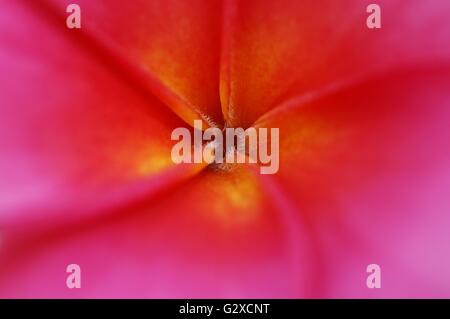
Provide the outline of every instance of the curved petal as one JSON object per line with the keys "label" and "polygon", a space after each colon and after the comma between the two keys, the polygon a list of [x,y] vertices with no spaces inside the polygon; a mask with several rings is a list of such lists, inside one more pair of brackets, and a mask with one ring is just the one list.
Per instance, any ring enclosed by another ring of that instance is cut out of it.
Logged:
{"label": "curved petal", "polygon": [[[242,166],[234,170],[218,172],[210,170],[204,171],[175,190],[153,202],[108,219],[69,229],[62,229],[57,233],[32,238],[19,244],[5,235],[3,253],[0,258],[0,296],[5,297],[155,297],[160,298],[269,297],[295,297],[306,296],[310,259],[308,249],[308,235],[296,228],[296,244],[288,234],[293,227],[292,221],[279,214],[274,202],[268,200],[257,177]],[[68,289],[65,285],[65,268],[72,263],[80,265],[82,272],[82,289]]]}
{"label": "curved petal", "polygon": [[[448,195],[450,183],[450,83],[450,68],[443,65],[438,69],[399,73],[368,82],[339,93],[321,97],[298,104],[286,105],[261,120],[257,125],[263,127],[280,127],[280,171],[274,178],[308,220],[315,238],[320,241],[321,253],[325,266],[322,276],[327,283],[327,297],[449,297],[450,279],[450,260],[448,252],[450,245],[450,201]],[[373,263],[382,266],[382,289],[368,289],[366,285],[366,267]]]}
{"label": "curved petal", "polygon": [[371,30],[366,27],[366,20],[369,15],[365,10],[372,1],[350,0],[337,1],[321,0],[308,1],[286,0],[276,1],[264,0],[236,1],[230,0],[227,7],[221,73],[221,99],[227,125],[248,127],[262,114],[286,100],[295,96],[323,90],[329,87],[341,87],[360,80],[374,73],[381,73],[394,68],[419,64],[434,64],[439,65],[439,61],[448,60],[450,56],[450,28],[447,21],[450,17],[450,3],[445,0],[436,0],[431,3],[425,0],[415,0],[406,2],[401,0],[383,0],[375,2],[382,7],[382,29]]}
{"label": "curved petal", "polygon": [[35,221],[40,220],[47,225],[57,222],[75,220],[93,213],[93,209],[115,204],[138,195],[146,195],[194,171],[195,167],[174,169],[170,155],[172,143],[170,137],[172,129],[185,124],[151,96],[121,78],[121,74],[102,61],[102,56],[94,52],[88,52],[73,39],[66,29],[58,29],[40,19],[27,6],[18,1],[6,1],[0,13],[0,94],[2,101],[0,105],[0,176],[0,225],[4,227],[12,223],[36,227]]}
{"label": "curved petal", "polygon": [[[219,81],[220,34],[222,1],[198,0],[191,1],[175,0],[136,0],[130,1],[112,0],[79,0],[78,3],[82,11],[82,32],[86,32],[110,50],[114,51],[148,74],[144,81],[149,89],[160,98],[192,126],[194,119],[202,118],[211,125],[222,125],[222,116],[218,91]],[[64,15],[66,6],[73,1],[65,0],[53,0],[57,11]]]}

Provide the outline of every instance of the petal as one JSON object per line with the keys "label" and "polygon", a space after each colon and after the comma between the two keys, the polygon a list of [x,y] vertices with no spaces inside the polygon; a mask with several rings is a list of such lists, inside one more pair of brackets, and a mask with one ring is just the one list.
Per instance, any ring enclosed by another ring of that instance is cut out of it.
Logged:
{"label": "petal", "polygon": [[174,169],[170,156],[171,146],[170,134],[174,128],[185,124],[138,85],[130,81],[112,65],[105,63],[102,55],[88,50],[76,35],[66,28],[57,28],[34,13],[25,3],[9,1],[2,6],[0,21],[1,28],[0,75],[2,102],[0,106],[0,176],[0,225],[4,227],[12,223],[37,227],[36,221],[42,221],[45,225],[76,220],[94,213],[94,209],[115,205],[127,199],[148,194],[192,172],[195,168],[178,167]]}
{"label": "petal", "polygon": [[229,126],[239,126],[248,127],[262,114],[286,100],[295,96],[323,90],[329,87],[341,87],[362,79],[375,73],[383,73],[392,69],[410,65],[439,63],[443,59],[448,61],[450,54],[450,28],[447,21],[450,17],[450,3],[445,0],[436,0],[431,3],[425,0],[415,0],[406,2],[401,0],[382,0],[376,2],[382,7],[382,28],[377,30],[367,29],[366,20],[369,15],[366,10],[371,1],[352,0],[334,1],[319,0],[311,1],[283,0],[279,1],[259,0],[249,1],[229,1],[226,12],[221,74],[221,97],[225,118]]}
{"label": "petal", "polygon": [[[278,212],[276,202],[269,200],[262,189],[259,178],[243,167],[227,172],[205,171],[165,196],[108,219],[71,228],[19,242],[5,235],[3,253],[0,257],[0,297],[125,297],[152,298],[284,297],[294,297],[305,296],[311,259],[306,235],[300,222],[296,226],[292,219]],[[82,272],[81,289],[68,289],[65,284],[66,276],[66,266],[72,263],[80,265]]]}
{"label": "petal", "polygon": [[[300,210],[311,227],[312,237],[319,241],[320,253],[325,266],[322,274],[328,289],[325,297],[449,297],[450,279],[450,260],[448,252],[450,245],[450,201],[448,197],[450,182],[450,131],[447,126],[450,121],[450,67],[442,65],[439,69],[431,69],[402,72],[370,81],[341,92],[313,98],[302,103],[287,105],[273,112],[258,123],[259,127],[280,127],[280,172],[273,177]],[[368,289],[366,285],[366,267],[373,263],[382,266],[382,289]]]}
{"label": "petal", "polygon": [[[146,83],[149,89],[170,106],[175,112],[192,125],[195,118],[202,118],[211,125],[218,125],[222,123],[222,116],[218,91],[220,47],[221,13],[222,6],[221,1],[199,0],[190,1],[176,0],[139,0],[127,1],[115,0],[101,1],[81,0],[76,2],[81,6],[82,18],[82,31],[94,37],[97,42],[126,59],[146,73]],[[65,0],[56,0],[56,11],[65,15],[65,7],[73,1]]]}

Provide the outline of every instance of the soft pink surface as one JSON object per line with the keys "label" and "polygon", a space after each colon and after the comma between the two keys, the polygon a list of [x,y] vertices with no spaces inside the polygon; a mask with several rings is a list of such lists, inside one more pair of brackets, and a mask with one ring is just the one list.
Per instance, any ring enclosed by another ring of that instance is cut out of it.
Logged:
{"label": "soft pink surface", "polygon": [[[365,25],[367,1],[352,0],[214,1],[205,0],[79,1],[82,11],[82,30],[70,30],[65,27],[67,1],[48,0],[39,4],[29,1],[0,0],[0,297],[88,297],[233,297],[450,297],[450,2],[443,0],[381,1],[383,29],[369,31]],[[200,165],[174,165],[170,157],[172,129],[190,126],[195,118],[211,125],[280,127],[280,171],[274,176],[261,176],[256,166],[244,164],[228,169],[216,170]],[[72,262],[82,266],[82,289],[66,288],[66,266]],[[366,288],[366,265],[378,263],[382,270],[382,289]]]}

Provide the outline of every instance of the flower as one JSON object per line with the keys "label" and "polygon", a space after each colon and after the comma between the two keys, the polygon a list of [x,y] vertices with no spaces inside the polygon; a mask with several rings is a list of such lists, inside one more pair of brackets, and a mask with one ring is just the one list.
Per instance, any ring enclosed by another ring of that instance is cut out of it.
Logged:
{"label": "flower", "polygon": [[[0,297],[170,297],[188,298],[253,297],[450,297],[450,201],[447,193],[450,186],[450,24],[450,3],[446,0],[380,0],[382,29],[368,29],[366,25],[368,1],[354,0],[246,0],[193,0],[77,1],[82,11],[82,29],[65,28],[67,0],[33,2],[4,0],[0,12],[0,230]],[[239,164],[219,169],[200,164],[176,165],[170,159],[172,129],[190,125],[198,118],[213,127],[280,127],[280,171],[274,175],[260,175],[255,164]],[[66,288],[66,266],[74,263],[82,268],[81,290]],[[366,266],[374,263],[381,266],[382,289],[369,289],[366,285]]]}

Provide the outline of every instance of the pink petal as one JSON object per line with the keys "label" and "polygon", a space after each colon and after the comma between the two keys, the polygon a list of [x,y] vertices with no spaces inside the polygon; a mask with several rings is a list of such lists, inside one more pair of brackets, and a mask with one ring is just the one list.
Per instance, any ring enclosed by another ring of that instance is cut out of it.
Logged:
{"label": "pink petal", "polygon": [[0,95],[2,99],[0,107],[0,176],[0,226],[5,227],[12,224],[37,227],[36,221],[42,221],[44,226],[81,219],[139,196],[146,196],[172,182],[195,171],[195,167],[174,167],[170,157],[172,143],[170,136],[172,129],[185,124],[137,83],[132,81],[99,52],[92,49],[76,31],[57,25],[32,11],[28,2],[6,1],[0,13],[0,41],[2,49],[0,53]]}
{"label": "pink petal", "polygon": [[[209,169],[157,201],[149,201],[112,218],[107,218],[81,226],[62,229],[44,236],[32,237],[19,243],[15,237],[5,237],[3,252],[0,258],[0,297],[57,297],[61,298],[82,297],[102,298],[107,297],[207,298],[228,297],[299,297],[309,295],[313,254],[309,248],[308,236],[301,223],[294,225],[291,217],[279,213],[275,202],[268,200],[267,194],[262,190],[257,176],[250,173],[244,167],[232,171],[219,173]],[[66,266],[73,263],[79,264],[82,271],[81,289],[67,289],[66,284]]]}
{"label": "pink petal", "polygon": [[[450,245],[450,201],[448,195],[450,183],[450,86],[450,69],[444,65],[440,68],[402,72],[367,82],[338,93],[315,97],[280,107],[257,123],[262,127],[281,127],[280,172],[272,178],[293,202],[310,225],[322,257],[323,279],[327,288],[326,297],[449,297],[450,285],[450,258],[448,252]],[[366,267],[372,263],[380,265],[382,270],[382,289],[368,289],[366,285]]]}

